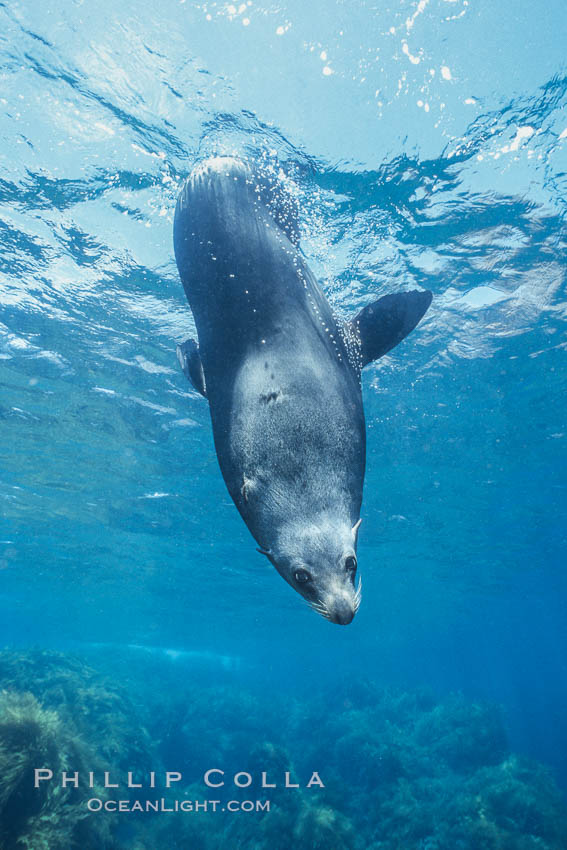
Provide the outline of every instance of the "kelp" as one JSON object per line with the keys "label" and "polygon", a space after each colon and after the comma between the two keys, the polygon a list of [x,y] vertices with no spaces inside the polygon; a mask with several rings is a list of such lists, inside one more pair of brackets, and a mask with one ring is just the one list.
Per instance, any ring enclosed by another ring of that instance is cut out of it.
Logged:
{"label": "kelp", "polygon": [[84,806],[85,790],[70,786],[64,787],[57,783],[42,783],[39,788],[34,788],[34,769],[48,764],[54,772],[72,771],[92,765],[96,758],[83,741],[72,732],[55,711],[43,709],[31,693],[3,690],[0,694],[0,845],[5,850],[20,848],[24,850],[66,850],[70,848],[96,848],[111,847],[107,822],[100,820],[84,828],[88,811]]}
{"label": "kelp", "polygon": [[[441,698],[426,690],[404,691],[380,687],[370,680],[353,679],[310,697],[263,690],[260,682],[246,687],[220,673],[217,684],[205,684],[189,667],[166,658],[136,656],[135,664],[128,664],[128,653],[91,654],[88,662],[65,654],[37,651],[0,654],[0,790],[0,847],[4,850],[59,850],[63,848],[134,850],[294,850],[557,850],[567,846],[567,822],[564,799],[546,768],[510,752],[499,706],[475,703],[458,695]],[[108,794],[133,799],[164,797],[167,805],[175,800],[222,800],[216,811],[87,816],[84,796],[105,798]],[[115,771],[121,778],[121,790],[71,788],[48,782],[34,790],[30,770],[47,765],[56,773],[64,770],[95,771],[99,782],[103,770]],[[183,781],[169,789],[125,789],[124,772],[134,770],[147,779],[150,770],[163,774],[164,769],[183,771]],[[271,801],[269,810],[229,813],[223,805],[229,800]],[[220,790],[206,787],[202,774],[210,767],[224,770],[227,785]],[[237,788],[231,778],[240,770],[254,778],[249,787]],[[318,771],[326,787],[305,787],[312,770]],[[262,773],[278,787],[262,788]],[[286,773],[299,787],[285,788]]]}
{"label": "kelp", "polygon": [[96,669],[79,656],[52,651],[32,650],[25,652],[0,652],[0,687],[8,687],[31,692],[45,708],[55,709],[63,720],[72,725],[80,734],[96,743],[99,756],[117,768],[131,770],[141,775],[153,768],[155,756],[151,739],[141,721],[140,713],[133,703],[129,693],[120,683]]}
{"label": "kelp", "polygon": [[[119,826],[118,818],[111,813],[90,813],[86,805],[88,798],[107,799],[108,793],[102,786],[104,771],[130,770],[143,773],[156,765],[156,755],[138,714],[123,689],[79,658],[61,653],[34,650],[27,652],[0,652],[0,847],[4,850],[91,850],[116,850],[113,830]],[[34,787],[35,768],[52,770],[53,778]],[[62,788],[61,777],[62,772],[80,775],[79,788],[70,783]],[[95,775],[93,787],[89,788],[87,782],[89,771]]]}
{"label": "kelp", "polygon": [[[318,739],[303,748],[304,763],[324,763],[328,798],[356,822],[361,821],[366,847],[378,847],[382,850],[553,850],[567,846],[567,818],[563,799],[549,772],[543,766],[510,753],[499,706],[473,703],[456,694],[441,700],[426,692],[405,693],[380,688],[367,681],[362,688],[358,682],[350,692],[327,694],[313,701],[296,734],[308,743],[307,729],[319,720]],[[322,709],[332,701],[335,710],[325,715]]]}

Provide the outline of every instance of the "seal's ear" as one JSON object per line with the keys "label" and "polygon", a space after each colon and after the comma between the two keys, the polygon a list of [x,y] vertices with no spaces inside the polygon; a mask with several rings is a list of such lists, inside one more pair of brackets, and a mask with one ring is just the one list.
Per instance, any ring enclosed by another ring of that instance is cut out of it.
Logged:
{"label": "seal's ear", "polygon": [[362,309],[349,324],[351,329],[359,338],[361,343],[362,367],[384,355],[405,338],[416,326],[426,312],[432,301],[432,293],[427,290],[415,290],[407,292],[386,295]]}
{"label": "seal's ear", "polygon": [[202,364],[197,343],[192,338],[176,346],[176,351],[178,360],[184,373],[194,387],[203,397],[207,398],[205,378]]}
{"label": "seal's ear", "polygon": [[359,519],[356,523],[352,528],[352,534],[354,539],[354,543],[355,547],[357,545],[359,528],[361,524],[362,520],[360,517]]}
{"label": "seal's ear", "polygon": [[275,563],[274,557],[271,550],[266,550],[265,548],[261,547],[257,547],[257,550],[260,554],[265,555],[272,564],[272,565],[276,566],[276,561]]}

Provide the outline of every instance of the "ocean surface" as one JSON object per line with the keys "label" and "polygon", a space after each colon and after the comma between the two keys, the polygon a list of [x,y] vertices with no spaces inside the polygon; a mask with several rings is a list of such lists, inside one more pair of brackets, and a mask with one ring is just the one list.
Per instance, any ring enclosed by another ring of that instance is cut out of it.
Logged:
{"label": "ocean surface", "polygon": [[[543,765],[567,794],[567,358],[566,319],[567,76],[564,0],[520,4],[515,0],[332,0],[226,3],[186,0],[0,2],[0,425],[1,429],[0,640],[6,659],[0,689],[16,687],[10,658],[35,658],[48,680],[78,656],[120,681],[134,704],[150,694],[125,678],[121,664],[148,662],[154,688],[172,705],[182,692],[221,737],[249,714],[243,692],[267,726],[249,725],[250,740],[288,732],[289,759],[311,753],[311,767],[357,789],[348,757],[309,749],[314,734],[342,741],[366,778],[365,810],[328,799],[319,814],[288,813],[298,847],[403,850],[565,849],[559,831],[542,843],[497,843],[497,838],[456,838],[428,827],[405,839],[383,811],[368,814],[372,790],[383,780],[366,769],[379,758],[364,748],[388,712],[393,693],[406,695],[401,738],[436,704],[467,717],[473,706],[497,706],[509,752]],[[428,288],[434,303],[416,332],[362,374],[369,449],[358,553],[364,593],[360,611],[347,629],[331,625],[310,611],[263,559],[225,490],[215,455],[207,403],[189,386],[176,361],[175,344],[196,333],[173,258],[172,225],[177,193],[195,163],[216,154],[236,155],[282,173],[300,201],[301,247],[337,314],[347,319],[372,299],[401,289]],[[262,831],[235,838],[230,823],[212,839],[182,837],[175,819],[167,836],[146,845],[127,835],[99,847],[277,847]],[[365,744],[338,733],[333,718],[359,728],[364,706]],[[205,768],[216,767],[214,742],[197,757],[184,737],[187,757]],[[295,720],[270,715],[267,694],[280,706],[295,705]],[[38,690],[36,709],[58,711],[57,695]],[[441,758],[424,731],[419,743],[424,762]],[[224,686],[224,710],[214,713],[209,688]],[[227,770],[243,769],[241,751],[227,749]],[[342,840],[311,837],[331,824]],[[17,691],[34,691],[32,672]],[[391,810],[412,806],[392,795]],[[524,823],[521,835],[541,834]]]}

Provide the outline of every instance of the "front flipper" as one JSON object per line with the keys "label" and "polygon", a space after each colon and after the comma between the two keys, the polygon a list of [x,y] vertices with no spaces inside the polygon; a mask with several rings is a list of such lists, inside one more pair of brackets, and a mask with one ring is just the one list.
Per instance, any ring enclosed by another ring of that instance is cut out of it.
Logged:
{"label": "front flipper", "polygon": [[431,304],[433,294],[429,291],[412,291],[386,295],[362,309],[349,324],[351,329],[360,340],[361,345],[362,367],[386,354],[407,336],[417,325]]}
{"label": "front flipper", "polygon": [[203,397],[207,398],[205,377],[197,343],[192,338],[176,346],[176,351],[178,360],[184,373],[194,387]]}

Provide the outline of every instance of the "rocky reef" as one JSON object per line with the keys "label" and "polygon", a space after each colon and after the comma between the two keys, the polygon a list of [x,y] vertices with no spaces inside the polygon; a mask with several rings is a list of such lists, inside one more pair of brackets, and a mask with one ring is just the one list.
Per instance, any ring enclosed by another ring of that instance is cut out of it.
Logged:
{"label": "rocky reef", "polygon": [[[245,687],[235,679],[206,684],[172,659],[139,656],[91,654],[89,658],[44,651],[15,652],[0,652],[0,847],[4,850],[153,850],[181,848],[195,850],[313,850],[558,850],[567,846],[567,815],[563,797],[546,768],[510,752],[499,707],[468,702],[460,695],[439,697],[425,691],[403,692],[356,680],[312,698],[268,693],[253,681]],[[54,779],[34,785],[34,769],[50,769]],[[243,803],[270,800],[270,806],[247,811]],[[207,787],[203,778],[207,769],[214,769],[215,787]],[[118,799],[128,801],[128,815],[115,811]],[[143,810],[147,800],[160,801],[160,810]],[[317,770],[325,786],[306,781]],[[218,799],[215,811],[195,803]],[[95,799],[102,810],[90,811],[88,801]],[[79,781],[60,781],[78,775]],[[229,800],[237,809],[228,812]]]}

